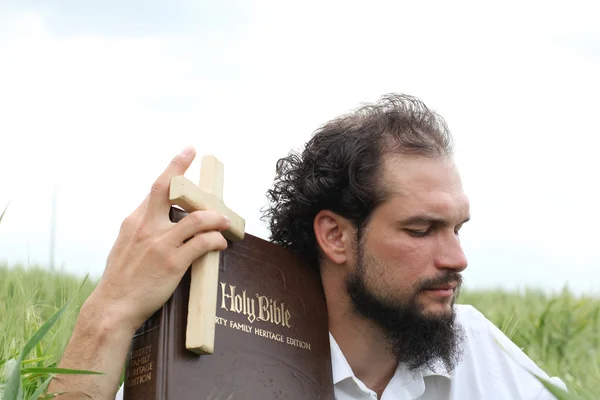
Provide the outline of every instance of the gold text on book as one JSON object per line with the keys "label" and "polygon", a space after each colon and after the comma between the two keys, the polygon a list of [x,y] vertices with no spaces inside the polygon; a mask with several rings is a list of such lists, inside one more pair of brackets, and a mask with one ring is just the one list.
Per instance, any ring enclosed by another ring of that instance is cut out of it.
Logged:
{"label": "gold text on book", "polygon": [[291,328],[290,322],[291,316],[290,311],[286,308],[284,303],[279,303],[275,300],[256,293],[254,297],[247,295],[246,290],[238,290],[236,286],[221,282],[221,308],[240,314],[246,315],[247,319],[252,323],[257,320],[266,322]]}

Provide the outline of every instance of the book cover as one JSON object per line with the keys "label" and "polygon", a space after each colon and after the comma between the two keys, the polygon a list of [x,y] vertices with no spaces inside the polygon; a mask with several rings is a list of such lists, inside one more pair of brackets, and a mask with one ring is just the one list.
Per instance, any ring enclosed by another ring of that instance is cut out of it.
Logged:
{"label": "book cover", "polygon": [[[334,400],[326,301],[318,271],[313,267],[303,264],[288,251],[268,241],[247,234],[241,242],[229,242],[228,248],[220,254],[220,263],[215,330],[215,349],[213,354],[197,355],[185,349],[185,337],[190,278],[190,270],[186,273],[173,295],[135,334],[127,360],[124,387],[124,400],[185,400],[189,399],[224,400],[265,400],[274,399],[307,400]],[[176,222],[185,215],[184,211],[172,207],[171,219]]]}

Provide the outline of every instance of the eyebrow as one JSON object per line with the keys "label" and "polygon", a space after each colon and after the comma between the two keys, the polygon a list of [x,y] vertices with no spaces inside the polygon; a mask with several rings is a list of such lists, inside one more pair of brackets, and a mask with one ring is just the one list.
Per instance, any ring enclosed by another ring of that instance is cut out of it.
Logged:
{"label": "eyebrow", "polygon": [[[404,220],[400,221],[400,224],[405,225],[433,224],[448,224],[447,220],[440,218],[428,215],[422,214],[424,215],[418,215],[410,217]],[[470,216],[458,224],[460,225],[465,223],[470,220]]]}

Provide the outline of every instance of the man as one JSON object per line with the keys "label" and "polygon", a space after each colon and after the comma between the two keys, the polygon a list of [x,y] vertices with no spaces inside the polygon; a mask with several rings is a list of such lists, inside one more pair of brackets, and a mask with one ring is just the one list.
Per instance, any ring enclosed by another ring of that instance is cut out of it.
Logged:
{"label": "man", "polygon": [[[470,218],[469,203],[453,160],[451,138],[443,119],[417,99],[400,95],[390,95],[320,127],[301,154],[292,154],[278,162],[275,184],[268,194],[272,206],[264,214],[269,218],[273,241],[307,258],[321,272],[328,308],[335,392],[337,400],[358,399],[548,399],[553,398],[528,371],[549,378],[514,344],[473,307],[455,305],[467,262],[459,241],[459,230]],[[224,249],[227,243],[219,232],[227,228],[228,220],[214,212],[194,212],[175,225],[168,220],[168,187],[171,176],[184,174],[195,155],[191,148],[178,155],[156,181],[144,202],[124,221],[99,285],[83,306],[72,337],[61,362],[60,367],[105,371],[108,375],[60,377],[48,390],[85,393],[96,399],[114,399],[128,346],[135,330],[168,299],[191,262],[210,250]],[[553,383],[565,387],[558,378]]]}

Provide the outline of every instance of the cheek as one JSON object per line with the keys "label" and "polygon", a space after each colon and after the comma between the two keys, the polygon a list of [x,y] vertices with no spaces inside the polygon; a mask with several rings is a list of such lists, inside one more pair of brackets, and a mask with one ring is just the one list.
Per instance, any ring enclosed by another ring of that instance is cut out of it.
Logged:
{"label": "cheek", "polygon": [[431,261],[430,253],[427,249],[427,241],[422,239],[417,240],[404,237],[400,235],[395,236],[391,235],[387,235],[378,239],[374,240],[370,248],[371,253],[379,262],[382,267],[381,276],[385,279],[396,282],[400,282],[400,286],[406,287],[414,285],[426,271]]}

